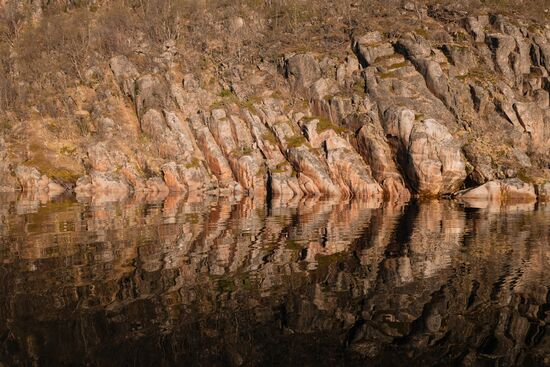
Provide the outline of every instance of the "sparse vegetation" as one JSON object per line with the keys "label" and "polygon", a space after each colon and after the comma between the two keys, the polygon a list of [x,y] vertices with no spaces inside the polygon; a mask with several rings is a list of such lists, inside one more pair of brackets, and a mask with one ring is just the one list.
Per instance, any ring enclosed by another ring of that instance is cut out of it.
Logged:
{"label": "sparse vegetation", "polygon": [[219,97],[223,98],[227,98],[232,96],[233,94],[231,90],[229,89],[224,89],[219,93]]}
{"label": "sparse vegetation", "polygon": [[395,71],[391,71],[387,72],[383,72],[379,74],[379,76],[381,79],[385,79],[396,78],[397,74],[396,75]]}
{"label": "sparse vegetation", "polygon": [[46,150],[41,146],[37,144],[31,144],[30,147],[31,155],[30,159],[24,162],[24,165],[31,167],[35,167],[42,173],[55,180],[72,184],[76,183],[77,179],[82,175],[82,172],[77,172],[65,167],[60,166],[55,164],[45,153]]}
{"label": "sparse vegetation", "polygon": [[251,155],[254,151],[251,147],[245,146],[246,147],[241,147],[239,150],[240,155],[243,156],[247,155]]}
{"label": "sparse vegetation", "polygon": [[406,66],[410,64],[406,61],[404,61],[402,62],[392,64],[387,68],[390,70],[394,70],[405,67]]}
{"label": "sparse vegetation", "polygon": [[269,130],[262,135],[262,140],[270,143],[272,144],[270,145],[277,146],[278,142],[278,141],[275,135]]}
{"label": "sparse vegetation", "polygon": [[198,158],[194,157],[193,157],[190,163],[189,161],[185,166],[188,169],[195,168],[199,168],[201,166],[201,162]]}
{"label": "sparse vegetation", "polygon": [[285,160],[286,161],[281,162],[276,165],[274,169],[271,170],[272,173],[283,173],[288,171],[286,170],[290,167],[290,163],[289,162]]}
{"label": "sparse vegetation", "polygon": [[[320,51],[339,52],[338,44],[346,44],[349,32],[360,31],[358,27],[382,26],[392,7],[382,0],[336,1],[274,0],[270,1],[248,0],[231,1],[225,0],[200,1],[192,0],[90,0],[68,1],[59,0],[43,2],[39,5],[30,1],[8,1],[0,11],[0,115],[11,111],[19,119],[26,119],[32,105],[41,117],[71,117],[76,108],[69,89],[87,82],[92,68],[105,66],[105,62],[114,55],[128,55],[136,63],[144,67],[165,50],[168,41],[188,50],[177,55],[190,68],[202,66],[199,55],[217,65],[233,60],[244,61],[258,57],[274,59],[284,52],[296,49],[297,45],[314,45]],[[539,11],[549,7],[547,0],[530,0],[525,3],[509,0],[471,0],[461,3],[422,1],[417,2],[434,7],[435,11],[444,3],[459,9],[480,13],[486,8],[518,12],[535,19],[547,19],[548,13]],[[237,17],[243,18],[247,25],[238,30],[230,30],[227,25]],[[279,46],[277,50],[263,47],[267,37]],[[417,23],[416,33],[426,36],[426,30]],[[228,97],[231,91],[223,90],[220,97]],[[461,39],[467,35],[456,33],[456,38]],[[380,77],[392,77],[391,73]]]}
{"label": "sparse vegetation", "polygon": [[305,137],[301,135],[294,135],[294,136],[287,138],[286,139],[287,146],[290,148],[297,148],[299,147],[307,144],[307,141]]}

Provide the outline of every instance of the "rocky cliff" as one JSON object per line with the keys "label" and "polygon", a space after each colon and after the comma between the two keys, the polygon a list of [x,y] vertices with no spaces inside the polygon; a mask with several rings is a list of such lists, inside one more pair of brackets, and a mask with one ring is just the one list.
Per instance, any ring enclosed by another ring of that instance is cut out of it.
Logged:
{"label": "rocky cliff", "polygon": [[[550,29],[548,22],[489,11],[467,10],[405,2],[386,6],[385,20],[362,25],[343,18],[331,19],[331,34],[325,35],[325,47],[317,48],[319,34],[310,34],[311,42],[282,41],[273,35],[273,20],[252,11],[212,19],[212,25],[224,38],[206,34],[203,45],[190,45],[180,37],[167,37],[155,46],[137,39],[126,53],[116,54],[77,70],[80,81],[64,89],[73,106],[71,115],[51,116],[30,100],[26,117],[17,119],[6,109],[0,144],[1,190],[41,191],[54,195],[70,189],[80,196],[107,195],[118,197],[140,192],[262,196],[290,198],[311,196],[403,200],[413,197],[455,195],[469,201],[510,199],[528,201],[550,196],[550,76]],[[37,28],[50,21],[45,12],[34,10],[34,17],[21,23],[23,28]],[[94,2],[85,11],[92,17],[87,30],[94,28],[94,14],[105,12],[110,2]],[[216,59],[210,56],[221,41],[223,49],[239,54],[233,59]],[[11,51],[14,81],[22,76],[17,70],[20,52]],[[324,19],[314,18],[302,27],[304,33],[311,24],[322,27]],[[87,42],[94,44],[109,36],[98,33]],[[82,14],[70,9],[63,16],[73,17]],[[348,12],[362,12],[351,3]],[[338,28],[337,20],[351,26]],[[47,103],[56,105],[55,94]],[[261,47],[275,51],[261,53]]]}

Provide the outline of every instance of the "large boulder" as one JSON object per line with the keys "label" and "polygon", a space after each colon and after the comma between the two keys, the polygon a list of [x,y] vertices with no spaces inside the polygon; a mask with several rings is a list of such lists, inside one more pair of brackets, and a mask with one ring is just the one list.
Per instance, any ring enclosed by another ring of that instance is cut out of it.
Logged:
{"label": "large boulder", "polygon": [[[271,194],[275,197],[287,199],[295,197],[301,197],[303,193],[300,187],[298,179],[293,168],[283,155],[279,147],[277,138],[261,121],[259,117],[251,113],[247,110],[244,115],[253,141],[264,158],[268,171],[268,178],[267,183]],[[247,134],[236,134],[241,139]]]}
{"label": "large boulder", "polygon": [[466,201],[480,201],[503,202],[531,202],[536,200],[537,196],[534,185],[522,181],[516,178],[511,179],[499,180],[490,181],[481,186],[475,188],[462,191],[457,194],[457,197]]}
{"label": "large boulder", "polygon": [[231,116],[227,119],[225,111],[220,109],[212,111],[212,119],[209,123],[209,127],[213,136],[227,160],[234,176],[241,186],[250,193],[263,194],[265,191],[265,177],[263,168],[264,164],[262,155],[257,151],[253,149],[254,143],[249,130],[245,123],[237,116]]}
{"label": "large boulder", "polygon": [[15,169],[15,173],[21,187],[24,192],[44,192],[53,195],[61,194],[65,191],[64,187],[60,185],[53,181],[45,175],[41,175],[39,171],[34,167],[29,167],[20,165]]}
{"label": "large boulder", "polygon": [[171,100],[169,87],[164,79],[156,75],[144,75],[135,81],[135,101],[136,111],[140,119],[149,109],[154,108],[161,110],[169,106]]}
{"label": "large boulder", "polygon": [[421,196],[434,196],[452,193],[459,189],[466,177],[465,163],[459,142],[453,137],[444,125],[433,119],[418,121],[414,112],[406,108],[388,109],[382,121],[382,126],[391,146],[393,154],[406,176],[410,187]]}
{"label": "large boulder", "polygon": [[452,193],[459,189],[466,177],[466,167],[458,141],[454,139],[445,126],[432,119],[428,119],[414,125],[409,136],[409,144],[407,149],[408,161],[406,171],[412,187],[421,195],[432,196]]}
{"label": "large boulder", "polygon": [[328,166],[316,155],[306,147],[302,146],[303,147],[290,148],[287,157],[293,166],[297,168],[298,172],[298,177],[301,182],[301,187],[304,192],[313,195],[321,194],[321,195],[337,197],[342,194],[338,187],[333,182],[330,175]]}
{"label": "large boulder", "polygon": [[514,73],[510,65],[510,54],[515,50],[516,46],[516,41],[512,36],[503,34],[487,34],[485,40],[486,42],[493,52],[494,56],[494,61],[498,70],[504,75],[506,79],[510,81],[514,81]]}
{"label": "large boulder", "polygon": [[286,77],[288,78],[292,86],[297,89],[304,90],[308,88],[317,80],[321,77],[321,71],[318,61],[310,54],[296,54],[286,59],[285,66]]}
{"label": "large boulder", "polygon": [[129,194],[131,190],[131,188],[129,184],[123,176],[119,174],[111,172],[97,172],[93,171],[88,175],[79,178],[76,183],[75,192],[77,195],[86,196],[97,194],[116,194],[121,196],[125,196]]}
{"label": "large boulder", "polygon": [[116,80],[124,94],[129,97],[135,100],[135,80],[139,77],[139,73],[137,69],[134,64],[130,62],[126,56],[116,56],[110,59],[109,65],[114,75]]}
{"label": "large boulder", "polygon": [[211,132],[208,127],[198,120],[193,121],[194,136],[204,156],[209,169],[222,185],[227,183],[228,184],[234,182],[232,171],[228,161],[220,148],[216,142]]}
{"label": "large boulder", "polygon": [[289,120],[284,120],[271,126],[273,133],[285,152],[286,158],[297,172],[297,175],[301,190],[307,195],[315,196],[319,195],[339,197],[342,193],[338,187],[332,180],[329,168],[326,161],[311,145],[302,134],[298,125]]}
{"label": "large boulder", "polygon": [[378,59],[392,55],[394,52],[393,46],[388,42],[383,40],[383,38],[380,32],[368,32],[362,36],[358,37],[353,40],[353,48],[362,66],[366,67],[373,64]]}

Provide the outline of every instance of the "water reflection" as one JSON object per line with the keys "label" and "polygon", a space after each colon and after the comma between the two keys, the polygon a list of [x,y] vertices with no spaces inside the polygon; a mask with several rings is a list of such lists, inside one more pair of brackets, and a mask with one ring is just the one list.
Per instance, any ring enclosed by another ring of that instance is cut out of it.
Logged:
{"label": "water reflection", "polygon": [[464,208],[451,201],[391,205],[311,200],[288,203],[267,203],[246,198],[239,201],[190,200],[177,197],[132,199],[122,202],[94,201],[79,203],[69,198],[48,202],[42,198],[1,196],[0,201],[0,320],[0,361],[5,365],[179,366],[333,365],[452,365],[473,366],[550,365],[550,276],[550,207]]}

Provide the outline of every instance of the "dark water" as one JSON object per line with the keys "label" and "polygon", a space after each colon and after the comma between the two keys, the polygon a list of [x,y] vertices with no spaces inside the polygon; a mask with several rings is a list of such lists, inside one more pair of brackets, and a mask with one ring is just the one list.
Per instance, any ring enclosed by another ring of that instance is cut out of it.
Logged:
{"label": "dark water", "polygon": [[449,201],[383,206],[359,202],[335,203],[311,200],[280,205],[245,199],[239,202],[169,199],[160,202],[140,200],[112,203],[79,203],[69,198],[48,202],[0,197],[0,366],[57,366],[74,365],[107,366],[358,366],[550,366],[550,206],[533,205],[471,210]]}

